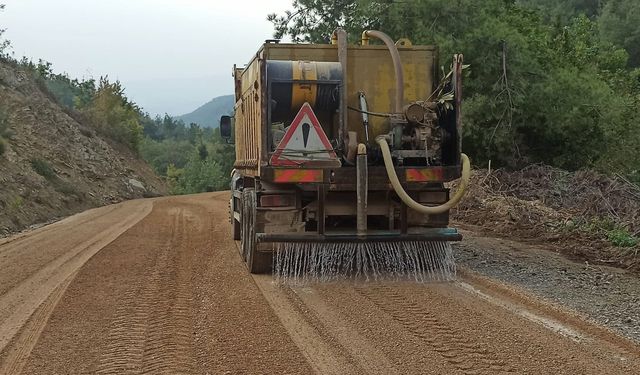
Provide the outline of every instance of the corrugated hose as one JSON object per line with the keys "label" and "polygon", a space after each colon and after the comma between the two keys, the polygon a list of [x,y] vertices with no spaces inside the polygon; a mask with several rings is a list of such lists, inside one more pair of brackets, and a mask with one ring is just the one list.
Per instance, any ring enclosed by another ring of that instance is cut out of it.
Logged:
{"label": "corrugated hose", "polygon": [[380,136],[375,139],[381,149],[386,170],[390,181],[396,193],[405,204],[412,209],[421,213],[430,215],[443,213],[451,209],[461,200],[465,193],[470,179],[470,161],[466,154],[461,153],[462,171],[460,184],[454,195],[450,200],[443,204],[438,206],[425,206],[417,202],[410,197],[403,188],[395,171],[389,147],[385,136]]}

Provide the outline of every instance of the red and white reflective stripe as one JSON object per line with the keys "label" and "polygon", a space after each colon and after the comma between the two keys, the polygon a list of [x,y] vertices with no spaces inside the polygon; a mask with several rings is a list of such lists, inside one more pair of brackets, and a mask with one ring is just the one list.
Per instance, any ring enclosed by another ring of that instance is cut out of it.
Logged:
{"label": "red and white reflective stripe", "polygon": [[287,207],[296,205],[296,200],[295,195],[287,194],[269,194],[260,196],[260,207]]}
{"label": "red and white reflective stripe", "polygon": [[323,170],[319,169],[274,169],[274,182],[279,183],[317,183],[323,181]]}
{"label": "red and white reflective stripe", "polygon": [[300,182],[322,182],[322,169],[275,169],[273,172],[273,182],[287,183]]}
{"label": "red and white reflective stripe", "polygon": [[420,182],[439,181],[443,180],[443,168],[410,168],[405,170],[405,176],[407,182]]}

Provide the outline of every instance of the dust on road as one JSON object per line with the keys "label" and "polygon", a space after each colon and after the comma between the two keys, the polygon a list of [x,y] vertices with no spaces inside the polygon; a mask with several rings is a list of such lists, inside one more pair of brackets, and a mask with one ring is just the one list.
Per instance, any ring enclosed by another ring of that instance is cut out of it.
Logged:
{"label": "dust on road", "polygon": [[571,315],[549,309],[538,302],[488,280],[465,274],[457,282],[436,284],[394,283],[338,283],[283,287],[275,285],[269,276],[249,276],[228,231],[227,192],[181,197],[134,201],[90,211],[31,233],[0,241],[0,373],[48,374],[53,373],[98,373],[102,374],[145,373],[381,373],[485,374],[504,373],[640,373],[640,349],[633,343]]}

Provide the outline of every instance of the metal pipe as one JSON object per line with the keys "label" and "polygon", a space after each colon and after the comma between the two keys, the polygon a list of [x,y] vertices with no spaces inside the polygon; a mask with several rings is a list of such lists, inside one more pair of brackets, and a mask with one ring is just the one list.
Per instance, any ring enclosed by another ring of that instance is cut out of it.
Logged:
{"label": "metal pipe", "polygon": [[357,179],[356,183],[357,189],[357,233],[360,237],[366,235],[367,231],[367,213],[368,191],[368,179],[367,156],[366,146],[363,144],[358,144],[357,167]]}
{"label": "metal pipe", "polygon": [[347,87],[347,34],[345,30],[341,28],[339,28],[334,31],[337,37],[338,59],[341,65],[342,73],[342,77],[340,93],[340,109],[338,137],[342,142],[340,146],[343,150],[347,149],[349,140],[347,125],[347,108],[348,104]]}
{"label": "metal pipe", "polygon": [[362,119],[365,132],[365,139],[367,144],[369,144],[369,120],[368,115],[369,115],[367,102],[366,99],[365,95],[361,90],[358,94],[359,98],[360,112],[361,110]]}
{"label": "metal pipe", "polygon": [[461,241],[462,235],[452,228],[429,228],[423,233],[402,234],[396,231],[385,233],[374,232],[365,236],[360,236],[355,233],[332,233],[321,235],[312,232],[300,233],[256,233],[256,239],[258,243],[289,243],[293,242],[308,243],[362,243],[367,242],[372,243],[385,242],[416,241],[420,242],[429,241]]}
{"label": "metal pipe", "polygon": [[387,47],[391,55],[395,71],[396,83],[395,113],[403,113],[404,89],[404,82],[403,71],[399,53],[397,47],[391,38],[386,34],[382,32],[373,30],[368,30],[363,32],[362,37],[362,45],[368,45],[369,38],[375,38],[381,40]]}
{"label": "metal pipe", "polygon": [[353,165],[356,161],[358,144],[357,141],[357,132],[349,131],[348,134],[348,143],[347,148],[346,155],[347,162],[351,165]]}

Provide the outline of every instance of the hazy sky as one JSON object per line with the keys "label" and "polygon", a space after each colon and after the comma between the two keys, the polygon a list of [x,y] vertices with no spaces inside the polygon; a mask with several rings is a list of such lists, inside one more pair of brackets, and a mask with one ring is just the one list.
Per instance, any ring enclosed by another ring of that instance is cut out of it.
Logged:
{"label": "hazy sky", "polygon": [[16,57],[27,56],[35,59],[42,58],[53,63],[55,72],[66,72],[75,77],[97,77],[108,74],[111,79],[118,79],[126,86],[126,94],[152,114],[165,113],[177,115],[189,112],[216,96],[233,93],[233,86],[231,74],[233,63],[240,65],[247,63],[263,41],[272,37],[273,27],[266,19],[266,15],[273,12],[280,13],[291,8],[291,0],[250,0],[228,1],[194,0],[1,0],[7,6],[0,16],[0,28],[7,28],[5,37],[11,41]]}

